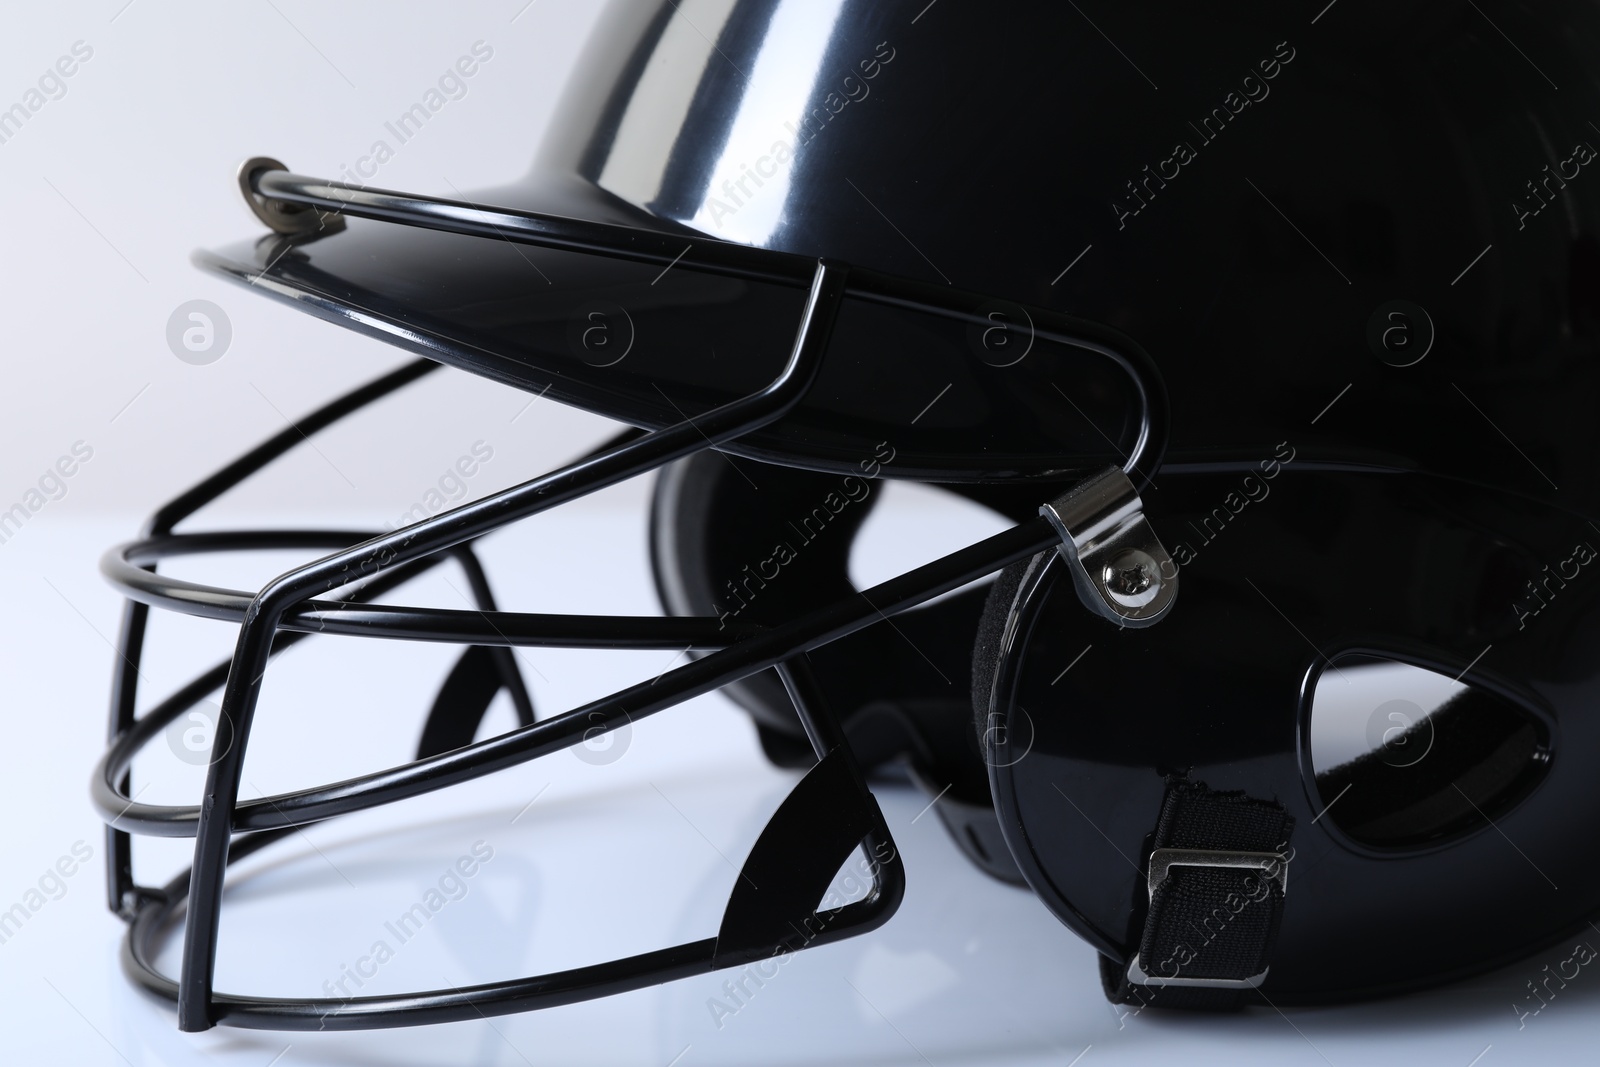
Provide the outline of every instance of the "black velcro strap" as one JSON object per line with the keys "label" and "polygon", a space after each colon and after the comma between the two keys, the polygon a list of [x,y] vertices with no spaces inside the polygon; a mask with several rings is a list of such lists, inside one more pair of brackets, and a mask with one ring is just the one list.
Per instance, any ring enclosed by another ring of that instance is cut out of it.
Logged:
{"label": "black velcro strap", "polygon": [[[1280,866],[1212,866],[1206,855],[1172,866],[1151,895],[1138,948],[1139,968],[1153,978],[1248,980],[1268,969],[1284,905]],[[1175,780],[1169,786],[1152,843],[1153,849],[1214,854],[1214,863],[1224,863],[1223,855],[1286,853],[1293,822],[1280,805],[1247,797],[1242,792],[1212,792],[1203,783]],[[1198,1010],[1235,1010],[1249,1001],[1253,990],[1167,984],[1139,984],[1128,980],[1127,965],[1102,959],[1102,978],[1108,998],[1116,1003]]]}

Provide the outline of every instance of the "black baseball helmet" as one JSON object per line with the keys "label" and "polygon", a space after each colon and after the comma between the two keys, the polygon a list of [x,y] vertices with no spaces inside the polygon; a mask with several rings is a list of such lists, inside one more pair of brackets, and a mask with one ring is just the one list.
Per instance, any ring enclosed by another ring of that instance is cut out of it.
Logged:
{"label": "black baseball helmet", "polygon": [[[134,981],[177,1004],[181,1027],[361,1028],[468,1019],[592,998],[863,933],[890,919],[904,872],[869,785],[898,768],[926,787],[958,846],[987,872],[1025,887],[1101,953],[1108,996],[1136,1007],[1213,1008],[1322,1002],[1416,990],[1496,966],[1570,935],[1600,909],[1600,866],[1583,840],[1600,825],[1600,792],[1587,760],[1600,750],[1600,538],[1594,407],[1600,363],[1599,11],[1573,2],[1486,18],[1471,5],[1401,1],[1373,13],[1254,2],[1121,6],[928,4],[925,0],[628,0],[610,5],[529,176],[499,189],[426,195],[371,188],[364,169],[318,180],[261,157],[240,169],[241,190],[270,232],[196,262],[300,309],[415,352],[420,360],[322,408],[156,512],[141,538],[106,555],[106,575],[129,598],[116,666],[110,745],[92,787],[108,828],[111,906],[131,923],[125,964]],[[422,794],[537,758],[720,687],[748,710],[773,761],[805,771],[746,858],[716,937],[565,972],[405,995],[317,999],[246,998],[212,988],[224,865],[308,823]],[[631,427],[591,455],[522,484],[387,533],[176,532],[190,513],[320,428],[443,365],[598,413]],[[241,769],[268,658],[312,633],[464,645],[410,764],[272,797],[240,799]],[[554,616],[497,610],[471,547],[481,535],[652,470],[651,556],[664,617]],[[1004,516],[1005,531],[868,590],[850,582],[849,551],[886,478],[929,482]],[[522,644],[691,650],[689,663],[587,705],[541,717],[508,649]],[[237,623],[234,657],[137,717],[137,666],[150,606]],[[187,807],[139,802],[128,777],[133,754],[190,706],[219,689],[222,708],[204,797]],[[303,549],[308,561],[250,594],[169,578],[156,565],[171,555],[266,547]],[[482,611],[400,607],[372,600],[445,558],[467,564]],[[193,870],[162,888],[133,883],[129,832],[196,838]],[[840,908],[821,903],[829,879],[857,847],[870,856],[874,891]],[[519,711],[515,730],[474,741],[486,705],[505,689]],[[154,966],[165,930],[185,914],[181,975]]]}

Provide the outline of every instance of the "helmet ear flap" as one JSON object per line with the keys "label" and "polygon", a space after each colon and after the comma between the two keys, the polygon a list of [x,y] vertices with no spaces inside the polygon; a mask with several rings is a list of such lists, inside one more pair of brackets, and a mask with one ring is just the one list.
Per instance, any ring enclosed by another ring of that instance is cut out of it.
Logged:
{"label": "helmet ear flap", "polygon": [[1035,560],[1023,560],[1002,570],[990,587],[979,620],[972,658],[972,710],[978,749],[987,761],[993,729],[1001,710],[994,707],[994,689],[1004,644],[1001,637],[1011,617],[1015,601],[1025,574]]}

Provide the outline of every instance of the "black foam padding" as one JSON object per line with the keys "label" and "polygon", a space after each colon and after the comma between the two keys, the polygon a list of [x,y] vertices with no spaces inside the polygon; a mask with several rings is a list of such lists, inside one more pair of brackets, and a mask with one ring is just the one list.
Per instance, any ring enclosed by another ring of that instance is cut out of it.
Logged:
{"label": "black foam padding", "polygon": [[980,617],[973,652],[971,669],[973,730],[980,745],[989,725],[994,682],[998,671],[1002,636],[1023,577],[1034,560],[1022,560],[1002,570],[990,588]]}

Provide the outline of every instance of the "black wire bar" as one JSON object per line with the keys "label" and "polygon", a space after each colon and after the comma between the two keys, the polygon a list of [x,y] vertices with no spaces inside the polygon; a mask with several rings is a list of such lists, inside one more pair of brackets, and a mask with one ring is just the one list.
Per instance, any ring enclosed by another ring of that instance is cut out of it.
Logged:
{"label": "black wire bar", "polygon": [[[296,530],[174,534],[177,524],[315,432],[428,374],[438,365],[426,359],[407,364],[314,412],[157,510],[137,540],[108,551],[101,570],[126,597],[110,701],[109,746],[92,779],[92,800],[106,822],[110,906],[130,923],[123,954],[125,971],[145,990],[177,1005],[182,1030],[203,1030],[217,1023],[269,1029],[359,1029],[471,1019],[603,996],[863,933],[889,919],[903,894],[904,874],[891,837],[810,671],[805,653],[1060,543],[1045,519],[1033,519],[846,599],[771,628],[692,618],[545,615],[499,611],[471,546],[477,537],[773,423],[798,405],[816,378],[839,307],[846,296],[983,322],[975,306],[946,290],[782,253],[710,241],[690,268],[810,287],[788,363],[768,386],[696,418],[649,432],[632,430],[563,468],[389,533]],[[801,816],[840,827],[811,865],[829,877],[858,844],[874,859],[874,888],[867,897],[829,912],[813,912],[820,894],[783,900],[735,889],[718,936],[590,967],[469,987],[347,999],[250,997],[216,992],[213,986],[225,867],[299,827],[464,782],[560,750],[768,668],[777,668],[819,758],[764,830],[746,863],[746,871],[800,848],[782,836]],[[518,710],[519,727],[484,741],[329,785],[241,802],[238,795],[248,738],[265,668],[272,656],[312,633],[487,645]],[[341,185],[267,169],[250,176],[251,188],[265,197],[406,224],[649,262],[669,262],[679,250],[661,233]],[[539,722],[508,649],[521,646],[698,649],[710,653],[660,676]],[[220,687],[224,695],[202,805],[143,804],[132,791],[130,767],[137,752],[178,715]],[[150,606],[238,624],[235,653],[138,718],[134,709]],[[255,595],[157,574],[158,561],[176,555],[263,548],[333,550],[270,581]],[[1104,353],[1126,371],[1142,398],[1140,430],[1125,469],[1137,483],[1155,471],[1165,446],[1165,394],[1149,357],[1113,351],[1063,334],[1059,339]],[[466,569],[476,610],[456,610],[367,603],[448,558]],[[138,886],[132,875],[130,832],[196,838],[194,867],[161,888]],[[181,913],[185,923],[181,975],[175,981],[153,965],[163,937]],[[798,947],[787,932],[798,923],[808,932]]]}

